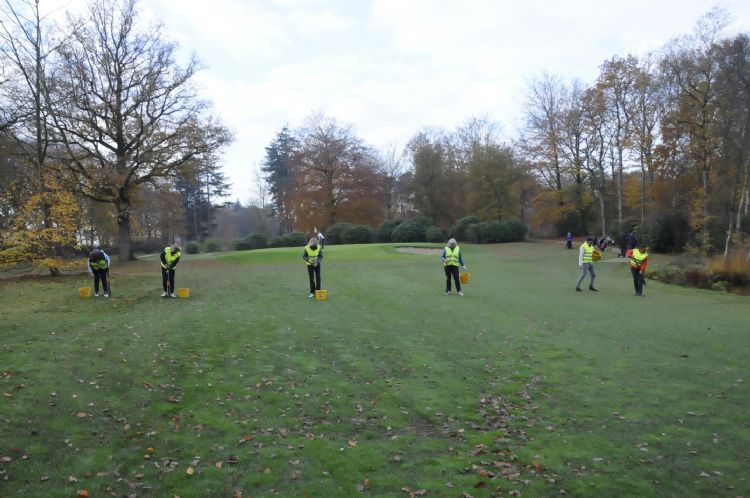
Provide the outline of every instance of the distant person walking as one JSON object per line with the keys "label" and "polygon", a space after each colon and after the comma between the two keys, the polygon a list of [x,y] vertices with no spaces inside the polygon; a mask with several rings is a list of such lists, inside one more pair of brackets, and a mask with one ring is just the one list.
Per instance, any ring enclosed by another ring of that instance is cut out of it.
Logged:
{"label": "distant person walking", "polygon": [[637,239],[633,232],[631,231],[628,236],[627,241],[627,245],[628,245],[627,249],[631,250],[636,248],[638,243]]}
{"label": "distant person walking", "polygon": [[573,247],[572,242],[573,244],[573,236],[571,232],[568,232],[565,239],[566,243],[566,249],[572,249]]}
{"label": "distant person walking", "polygon": [[101,280],[103,289],[104,297],[110,297],[110,291],[108,279],[108,275],[110,263],[110,258],[98,245],[94,245],[93,249],[88,258],[88,269],[89,275],[94,277],[94,286],[95,296],[99,297],[99,285]]}
{"label": "distant person walking", "polygon": [[311,238],[303,251],[303,259],[305,260],[307,268],[309,280],[309,298],[315,297],[315,291],[321,289],[321,262],[323,258],[323,250],[317,238]]}
{"label": "distant person walking", "polygon": [[618,258],[622,258],[626,257],[628,240],[628,236],[623,232],[622,232],[618,240],[618,243],[620,251],[618,255]]}
{"label": "distant person walking", "polygon": [[161,251],[160,255],[162,275],[163,289],[162,297],[176,297],[175,292],[175,270],[181,256],[181,252],[179,246],[173,245],[165,248]]}
{"label": "distant person walking", "polygon": [[322,250],[324,247],[324,243],[325,237],[323,233],[316,228],[318,227],[314,227],[315,236],[318,240],[321,248]]}
{"label": "distant person walking", "polygon": [[582,290],[580,286],[587,273],[590,273],[591,277],[589,288],[589,290],[596,291],[598,290],[594,286],[594,282],[596,275],[594,269],[594,254],[597,250],[594,244],[594,237],[590,235],[580,247],[579,252],[578,265],[581,269],[581,273],[578,280],[575,290],[581,292]]}
{"label": "distant person walking", "polygon": [[648,262],[648,254],[644,244],[641,242],[636,248],[628,251],[627,256],[630,257],[630,267],[634,285],[636,296],[644,296],[643,292],[643,288],[645,281],[644,272]]}
{"label": "distant person walking", "polygon": [[445,295],[447,296],[451,294],[451,277],[454,280],[457,293],[460,297],[464,295],[461,289],[459,266],[466,270],[462,252],[455,239],[451,237],[441,256],[441,259],[443,263],[446,279],[446,284]]}

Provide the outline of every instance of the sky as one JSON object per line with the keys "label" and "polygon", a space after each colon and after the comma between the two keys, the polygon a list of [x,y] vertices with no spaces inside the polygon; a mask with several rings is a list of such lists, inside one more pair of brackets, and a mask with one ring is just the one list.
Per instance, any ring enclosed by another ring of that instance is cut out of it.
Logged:
{"label": "sky", "polygon": [[[206,67],[196,76],[203,96],[213,102],[214,112],[236,136],[223,158],[224,170],[232,187],[228,200],[246,203],[257,196],[256,175],[266,147],[284,125],[298,129],[313,112],[320,112],[352,127],[357,136],[379,150],[400,149],[419,131],[426,128],[452,130],[474,116],[497,122],[505,138],[514,137],[522,122],[526,90],[530,82],[545,72],[588,83],[595,79],[601,64],[615,55],[656,53],[669,40],[691,32],[697,20],[715,5],[723,6],[733,17],[726,33],[750,32],[750,0],[726,0],[717,4],[703,0],[631,0],[627,2],[583,0],[139,0],[144,21],[162,22],[165,35],[180,46],[180,57],[195,54]],[[78,11],[84,0],[42,0],[41,5]]]}

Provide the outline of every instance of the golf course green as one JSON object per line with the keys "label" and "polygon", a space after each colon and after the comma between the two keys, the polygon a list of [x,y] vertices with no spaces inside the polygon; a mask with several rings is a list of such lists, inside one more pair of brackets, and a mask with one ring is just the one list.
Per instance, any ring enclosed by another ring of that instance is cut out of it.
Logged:
{"label": "golf course green", "polygon": [[[530,496],[650,497],[749,496],[750,488],[750,297],[647,282],[645,297],[635,297],[627,264],[609,251],[597,266],[596,291],[575,292],[578,253],[556,242],[529,242],[497,245],[461,245],[471,278],[463,297],[444,295],[444,275],[438,255],[401,253],[393,243],[326,247],[321,274],[328,301],[310,300],[301,247],[182,256],[175,286],[191,288],[189,299],[162,299],[158,257],[111,266],[113,298],[78,298],[78,288],[92,283],[84,276],[0,281],[0,496],[52,497],[99,496],[173,497]],[[651,255],[650,269],[660,265],[660,255]]]}

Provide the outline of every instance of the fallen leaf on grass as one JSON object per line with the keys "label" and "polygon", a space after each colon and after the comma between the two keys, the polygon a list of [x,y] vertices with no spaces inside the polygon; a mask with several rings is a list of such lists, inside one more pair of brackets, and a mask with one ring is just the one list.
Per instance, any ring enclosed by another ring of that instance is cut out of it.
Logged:
{"label": "fallen leaf on grass", "polygon": [[349,448],[353,448],[357,447],[358,443],[359,442],[355,439],[350,439],[352,440],[348,440],[348,446]]}
{"label": "fallen leaf on grass", "polygon": [[87,413],[83,412],[79,412],[75,415],[79,418],[83,418],[87,416]]}
{"label": "fallen leaf on grass", "polygon": [[151,454],[155,453],[156,449],[152,447],[148,447],[147,450],[148,453]]}
{"label": "fallen leaf on grass", "polygon": [[541,472],[543,469],[539,461],[533,461],[532,464],[536,471]]}
{"label": "fallen leaf on grass", "polygon": [[186,473],[189,477],[190,476],[194,475],[195,471],[193,467],[189,467],[186,469]]}
{"label": "fallen leaf on grass", "polygon": [[221,469],[223,465],[223,463],[222,461],[218,461],[215,463],[215,467],[219,469]]}
{"label": "fallen leaf on grass", "polygon": [[40,481],[44,481],[42,482],[49,480],[49,476],[44,475],[46,476],[40,476]]}
{"label": "fallen leaf on grass", "polygon": [[478,489],[486,487],[486,482],[482,481],[478,481],[473,487]]}
{"label": "fallen leaf on grass", "polygon": [[89,492],[85,489],[81,489],[83,490],[78,490],[77,494],[78,498],[89,498]]}

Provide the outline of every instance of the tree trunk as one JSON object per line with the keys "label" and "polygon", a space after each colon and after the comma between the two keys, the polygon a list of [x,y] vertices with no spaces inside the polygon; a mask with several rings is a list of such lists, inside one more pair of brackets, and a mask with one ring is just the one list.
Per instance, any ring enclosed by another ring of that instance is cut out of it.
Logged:
{"label": "tree trunk", "polygon": [[115,203],[117,211],[118,237],[119,258],[121,262],[135,259],[131,253],[131,240],[129,212],[130,205],[129,201],[120,200]]}

